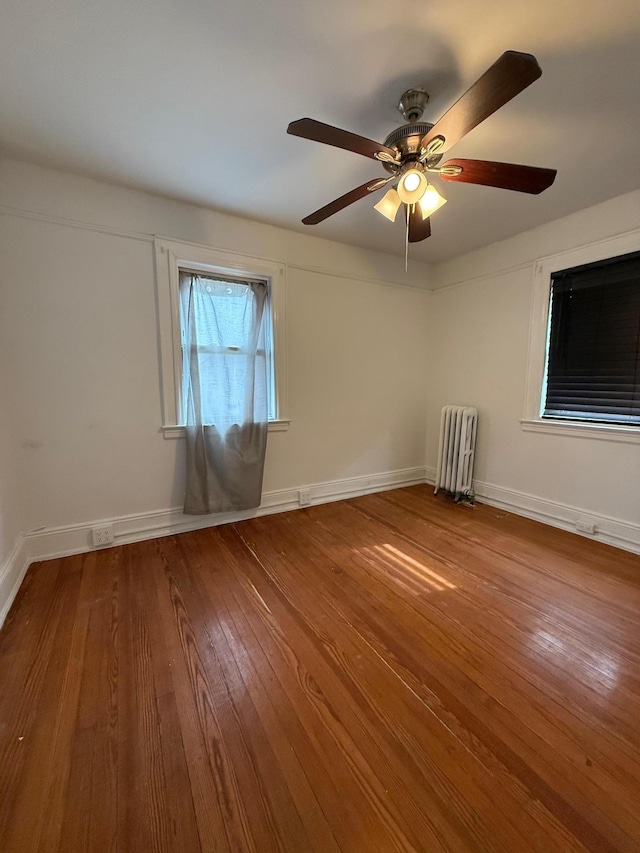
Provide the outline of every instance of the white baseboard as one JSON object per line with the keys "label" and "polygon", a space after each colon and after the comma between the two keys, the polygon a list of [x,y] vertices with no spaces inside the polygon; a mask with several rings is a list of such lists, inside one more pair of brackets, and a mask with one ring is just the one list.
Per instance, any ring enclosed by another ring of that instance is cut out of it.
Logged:
{"label": "white baseboard", "polygon": [[[601,542],[636,553],[640,553],[640,525],[591,512],[566,504],[549,500],[514,490],[479,481],[474,481],[475,494],[483,503],[569,531],[593,540]],[[577,532],[575,525],[577,521],[592,523],[595,527],[595,533],[591,535]],[[426,467],[426,482],[435,483],[436,468]]]}
{"label": "white baseboard", "polygon": [[98,519],[78,524],[36,530],[23,534],[0,570],[0,628],[13,601],[28,567],[32,562],[93,551],[91,529],[97,526],[113,525],[115,545],[126,544],[300,508],[298,492],[303,489],[311,493],[311,505],[346,499],[360,495],[425,483],[425,467],[405,469],[302,486],[292,489],[265,492],[259,508],[243,511],[201,516],[185,516],[178,507],[118,517]]}
{"label": "white baseboard", "polygon": [[26,552],[24,537],[21,533],[12,550],[0,567],[0,628],[1,628],[23,580],[31,561],[30,561]]}

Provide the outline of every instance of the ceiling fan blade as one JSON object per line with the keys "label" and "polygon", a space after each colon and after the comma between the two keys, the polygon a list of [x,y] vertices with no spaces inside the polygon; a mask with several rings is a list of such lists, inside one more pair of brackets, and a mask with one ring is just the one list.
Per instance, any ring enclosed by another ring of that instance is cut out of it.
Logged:
{"label": "ceiling fan blade", "polygon": [[306,225],[312,225],[317,224],[355,202],[364,197],[380,189],[393,179],[393,175],[389,178],[375,179],[369,181],[338,198],[304,218],[301,222]]}
{"label": "ceiling fan blade", "polygon": [[552,169],[481,160],[453,159],[446,162],[440,169],[440,177],[448,181],[464,182],[535,194],[541,193],[553,184],[557,171]]}
{"label": "ceiling fan blade", "polygon": [[[287,133],[357,153],[370,158],[396,161],[397,155],[396,151],[372,140],[324,123],[308,118],[303,118],[288,124]],[[376,156],[382,153],[382,158]]]}
{"label": "ceiling fan blade", "polygon": [[[530,54],[507,50],[445,114],[422,139],[421,146],[428,150],[431,142],[433,152],[447,150],[475,127],[540,77],[542,72],[535,57]],[[444,139],[442,146],[435,142],[436,138]]]}
{"label": "ceiling fan blade", "polygon": [[419,242],[429,237],[431,233],[430,218],[423,219],[417,204],[409,207],[409,235],[408,239],[410,243]]}

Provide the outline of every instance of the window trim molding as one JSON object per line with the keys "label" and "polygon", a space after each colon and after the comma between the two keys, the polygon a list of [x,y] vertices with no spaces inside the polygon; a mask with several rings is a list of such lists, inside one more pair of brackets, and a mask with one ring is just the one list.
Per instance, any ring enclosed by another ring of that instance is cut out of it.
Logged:
{"label": "window trim molding", "polygon": [[577,420],[543,419],[520,419],[521,428],[525,431],[585,438],[595,438],[626,443],[640,443],[640,429],[632,426],[617,426],[613,424],[599,424]]}
{"label": "window trim molding", "polygon": [[542,398],[546,373],[551,282],[551,273],[585,264],[599,261],[640,250],[640,230],[635,230],[586,245],[537,259],[533,263],[533,281],[530,320],[528,357],[523,416],[520,421],[522,430],[569,436],[631,442],[640,442],[640,427],[613,424],[581,422],[577,419],[554,419],[542,417]]}
{"label": "window trim molding", "polygon": [[199,244],[155,236],[154,241],[156,292],[158,315],[162,403],[162,424],[160,430],[166,438],[180,438],[185,436],[185,427],[179,423],[179,398],[182,374],[181,340],[179,314],[179,269],[207,272],[226,271],[231,274],[265,278],[269,283],[269,297],[272,315],[274,362],[275,395],[277,419],[269,421],[268,428],[269,432],[286,430],[290,422],[288,415],[288,397],[286,331],[286,265],[282,262],[250,256]]}

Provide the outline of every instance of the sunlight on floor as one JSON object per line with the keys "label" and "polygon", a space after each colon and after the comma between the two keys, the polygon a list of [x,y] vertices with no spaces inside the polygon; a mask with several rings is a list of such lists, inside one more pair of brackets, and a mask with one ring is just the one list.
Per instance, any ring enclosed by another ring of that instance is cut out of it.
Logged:
{"label": "sunlight on floor", "polygon": [[415,591],[424,592],[424,585],[435,591],[441,592],[457,588],[440,574],[397,548],[389,544],[372,546],[371,548],[361,549],[373,558],[377,565],[387,566],[397,578],[398,574],[402,580],[408,581]]}

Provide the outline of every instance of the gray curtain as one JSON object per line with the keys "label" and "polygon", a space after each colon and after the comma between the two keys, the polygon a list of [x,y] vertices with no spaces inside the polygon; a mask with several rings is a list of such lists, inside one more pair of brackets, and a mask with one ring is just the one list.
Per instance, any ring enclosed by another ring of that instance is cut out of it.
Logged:
{"label": "gray curtain", "polygon": [[251,508],[260,505],[268,422],[267,357],[264,315],[268,285],[263,281],[235,281],[181,272],[180,277],[180,296],[183,321],[183,410],[186,428],[186,483],[184,513],[201,514]]}

